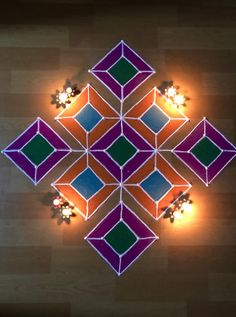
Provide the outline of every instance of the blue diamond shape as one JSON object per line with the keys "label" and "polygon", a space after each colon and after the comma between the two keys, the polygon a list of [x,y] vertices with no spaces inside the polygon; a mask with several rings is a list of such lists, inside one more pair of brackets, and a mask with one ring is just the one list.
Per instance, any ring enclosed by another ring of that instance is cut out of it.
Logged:
{"label": "blue diamond shape", "polygon": [[167,192],[172,186],[171,185],[157,170],[150,175],[141,183],[141,187],[150,195],[153,200],[157,201],[161,199]]}
{"label": "blue diamond shape", "polygon": [[89,168],[88,168],[78,176],[71,184],[87,201],[89,199],[103,187],[103,184],[93,171]]}
{"label": "blue diamond shape", "polygon": [[141,118],[141,119],[154,133],[158,133],[168,121],[169,119],[160,109],[158,106],[154,105],[152,105],[144,114]]}
{"label": "blue diamond shape", "polygon": [[90,132],[98,123],[102,118],[102,116],[89,104],[87,104],[77,115],[75,118],[87,132]]}

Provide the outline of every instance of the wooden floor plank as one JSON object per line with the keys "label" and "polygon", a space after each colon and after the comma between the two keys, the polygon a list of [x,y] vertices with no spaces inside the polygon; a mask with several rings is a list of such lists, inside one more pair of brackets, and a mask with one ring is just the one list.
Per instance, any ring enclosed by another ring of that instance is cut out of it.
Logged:
{"label": "wooden floor plank", "polygon": [[20,317],[39,317],[43,316],[48,317],[56,316],[61,317],[70,317],[71,308],[69,303],[8,303],[10,304],[4,303],[0,303],[0,313],[5,316],[8,317],[15,317],[16,315]]}
{"label": "wooden floor plank", "polygon": [[236,313],[236,303],[234,302],[225,301],[223,302],[197,302],[188,303],[187,310],[187,316],[190,317],[206,316],[209,317],[220,317],[224,315],[227,316],[234,316]]}
{"label": "wooden floor plank", "polygon": [[175,274],[187,272],[196,272],[209,273],[207,272],[216,273],[236,273],[236,246],[205,246],[199,245],[201,246],[170,246],[168,249],[168,271]]}
{"label": "wooden floor plank", "polygon": [[[41,274],[50,273],[51,269],[51,247],[21,247],[0,247],[0,274]],[[1,307],[0,310],[1,313]]]}
{"label": "wooden floor plank", "polygon": [[228,50],[235,49],[236,45],[234,40],[236,32],[236,28],[216,28],[218,27],[206,28],[208,27],[203,28],[183,27],[175,28],[160,27],[158,30],[158,44],[160,49],[187,49],[191,50],[195,49],[200,50],[206,49],[207,50],[211,49],[222,50]]}

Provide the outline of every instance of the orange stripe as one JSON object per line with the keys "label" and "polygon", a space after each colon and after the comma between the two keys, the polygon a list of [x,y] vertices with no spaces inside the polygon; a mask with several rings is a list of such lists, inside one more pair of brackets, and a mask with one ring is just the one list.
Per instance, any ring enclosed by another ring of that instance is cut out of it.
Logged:
{"label": "orange stripe", "polygon": [[128,184],[135,184],[139,183],[151,173],[154,169],[154,157],[151,157],[146,163],[131,176],[125,183]]}
{"label": "orange stripe", "polygon": [[184,118],[183,114],[180,113],[177,108],[176,108],[170,103],[157,91],[156,92],[156,104],[166,113],[168,117],[173,118]]}
{"label": "orange stripe", "polygon": [[120,120],[117,119],[104,119],[97,125],[95,129],[93,129],[89,135],[89,147],[90,147],[101,137],[113,126]]}
{"label": "orange stripe", "polygon": [[66,184],[70,184],[72,180],[86,168],[86,156],[84,155],[70,167],[68,171],[57,180],[56,184],[59,183]]}
{"label": "orange stripe", "polygon": [[142,189],[137,186],[125,186],[129,193],[130,192],[139,202],[152,216],[156,217],[156,203],[147,196]]}
{"label": "orange stripe", "polygon": [[59,120],[63,125],[85,148],[86,146],[86,133],[83,128],[79,125],[79,123],[72,118],[60,118]]}
{"label": "orange stripe", "polygon": [[89,97],[91,105],[92,105],[105,117],[118,117],[116,112],[109,106],[107,102],[106,103],[92,86],[89,86]]}
{"label": "orange stripe", "polygon": [[182,120],[171,120],[160,132],[157,136],[157,142],[158,146],[159,146],[164,143],[167,139],[168,138],[182,125],[184,121]]}
{"label": "orange stripe", "polygon": [[154,147],[155,147],[155,134],[143,124],[140,120],[126,119],[126,120],[129,124],[130,125],[140,134]]}
{"label": "orange stripe", "polygon": [[141,116],[154,102],[154,89],[152,89],[144,99],[139,102],[132,108],[130,110],[126,115],[128,117],[132,117],[137,118]]}
{"label": "orange stripe", "polygon": [[76,206],[81,212],[84,216],[84,217],[86,216],[87,204],[86,200],[85,200],[69,185],[57,185],[56,187],[61,194],[66,197],[66,199]]}
{"label": "orange stripe", "polygon": [[88,88],[85,88],[80,94],[71,104],[64,112],[59,115],[59,119],[61,117],[72,117],[78,113],[81,109],[82,107],[88,103]]}
{"label": "orange stripe", "polygon": [[157,156],[157,166],[160,171],[165,175],[172,184],[181,185],[188,185],[188,182],[183,179],[171,166],[169,163],[160,156]]}
{"label": "orange stripe", "polygon": [[115,183],[117,182],[113,176],[102,166],[101,165],[98,161],[93,158],[93,156],[89,155],[89,165],[94,171],[103,181],[103,182],[108,184],[111,183]]}
{"label": "orange stripe", "polygon": [[117,187],[113,185],[107,185],[109,186],[105,186],[95,197],[90,200],[89,199],[88,206],[88,215],[86,216],[90,217],[94,212],[105,200]]}

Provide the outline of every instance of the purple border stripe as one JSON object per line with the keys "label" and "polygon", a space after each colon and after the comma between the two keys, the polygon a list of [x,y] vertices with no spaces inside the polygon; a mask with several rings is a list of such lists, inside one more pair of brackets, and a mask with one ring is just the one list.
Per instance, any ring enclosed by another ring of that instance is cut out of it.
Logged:
{"label": "purple border stripe", "polygon": [[111,75],[106,72],[94,71],[93,74],[95,74],[104,84],[108,86],[115,95],[120,99],[122,99],[122,90],[120,85],[113,79]]}
{"label": "purple border stripe", "polygon": [[28,128],[11,144],[3,151],[14,150],[19,150],[35,136],[38,130],[38,120],[37,120]]}
{"label": "purple border stripe", "polygon": [[204,133],[204,120],[200,122],[181,143],[174,149],[174,152],[181,151],[187,151],[191,148],[203,137]]}
{"label": "purple border stripe", "polygon": [[88,240],[90,244],[94,246],[97,251],[106,259],[117,273],[119,273],[119,269],[120,259],[119,257],[105,241],[101,240]]}
{"label": "purple border stripe", "polygon": [[104,150],[108,148],[111,144],[112,143],[120,136],[121,132],[121,123],[119,122],[114,126],[110,129],[110,130],[106,132],[106,134],[91,147],[91,151],[96,150]]}
{"label": "purple border stripe", "polygon": [[227,164],[228,163],[236,156],[236,152],[222,152],[222,154],[209,166],[208,171],[208,183],[210,183],[215,177]]}
{"label": "purple border stripe", "polygon": [[35,170],[36,170],[33,164],[20,152],[6,152],[8,153],[4,153],[12,160],[13,160],[16,165],[21,169],[30,177],[33,182],[35,182]]}
{"label": "purple border stripe", "polygon": [[235,151],[236,153],[236,148],[227,140],[223,137],[219,131],[211,125],[210,124],[210,123],[206,121],[206,135],[215,143],[223,150]]}
{"label": "purple border stripe", "polygon": [[121,261],[120,273],[121,273],[133,262],[138,258],[141,254],[150,244],[156,240],[156,238],[149,238],[151,239],[138,240],[134,246],[124,255],[122,256]]}
{"label": "purple border stripe", "polygon": [[101,164],[105,166],[108,171],[120,182],[121,180],[121,170],[119,166],[104,152],[102,151],[92,152],[91,150],[91,153]]}
{"label": "purple border stripe", "polygon": [[36,182],[39,182],[51,169],[57,165],[59,161],[67,155],[68,155],[68,151],[54,151],[42,164],[38,166],[36,174]]}
{"label": "purple border stripe", "polygon": [[93,67],[91,71],[103,71],[107,70],[121,57],[122,53],[122,43],[119,43],[116,47],[109,52],[108,53],[98,64]]}
{"label": "purple border stripe", "polygon": [[129,140],[132,143],[140,150],[148,150],[153,151],[153,148],[142,138],[125,122],[123,122],[123,130],[124,134]]}
{"label": "purple border stripe", "polygon": [[50,127],[41,119],[39,119],[39,132],[52,144],[54,148],[64,150],[70,150],[69,146],[63,141],[61,140],[51,127]]}
{"label": "purple border stripe", "polygon": [[154,153],[152,152],[138,152],[123,168],[123,181],[126,181],[128,177],[130,177],[145,161]]}
{"label": "purple border stripe", "polygon": [[123,205],[122,217],[123,219],[132,230],[136,233],[138,237],[143,238],[151,237],[156,238],[152,231],[150,231],[148,227],[141,222],[140,219],[136,218],[138,217],[132,213],[127,207]]}
{"label": "purple border stripe", "polygon": [[135,67],[139,69],[141,71],[148,71],[154,73],[153,69],[136,54],[135,54],[133,50],[127,46],[128,45],[124,43],[123,46],[124,52],[124,56],[135,65]]}
{"label": "purple border stripe", "polygon": [[150,72],[146,72],[144,73],[137,73],[137,75],[133,78],[124,86],[123,91],[123,99],[124,99],[131,94],[134,90],[138,88],[139,85],[143,82],[149,77],[150,77],[152,73]]}
{"label": "purple border stripe", "polygon": [[192,169],[195,173],[196,174],[206,183],[207,183],[206,173],[206,169],[197,161],[191,153],[176,152],[175,154],[181,158],[183,160],[187,167],[193,168]]}
{"label": "purple border stripe", "polygon": [[101,238],[107,234],[107,232],[111,230],[116,223],[120,221],[121,215],[121,207],[119,204],[115,209],[110,212],[102,221],[101,223],[97,225],[93,231],[87,236],[87,239],[90,240],[94,238],[97,239],[97,238]]}

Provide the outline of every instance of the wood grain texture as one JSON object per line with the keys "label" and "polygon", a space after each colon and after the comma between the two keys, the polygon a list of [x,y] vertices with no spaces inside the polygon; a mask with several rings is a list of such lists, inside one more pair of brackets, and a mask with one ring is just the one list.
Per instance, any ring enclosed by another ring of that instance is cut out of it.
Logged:
{"label": "wood grain texture", "polygon": [[[71,224],[58,226],[56,220],[52,219],[49,203],[54,191],[50,186],[80,155],[74,153],[63,160],[36,188],[5,156],[0,155],[0,317],[22,316],[27,317],[111,317],[200,317],[234,317],[236,313],[236,185],[236,160],[232,161],[208,188],[183,164],[170,153],[163,154],[183,176],[193,183],[192,196],[194,203],[193,213],[179,222],[172,224],[162,219],[156,222],[125,193],[124,200],[160,237],[123,276],[118,278],[106,263],[83,239],[90,231],[119,201],[118,192],[87,222],[79,215],[73,219]],[[122,38],[156,69],[157,73],[124,102],[124,110],[128,110],[154,86],[159,86],[162,80],[174,80],[182,92],[191,98],[184,112],[191,120],[164,147],[171,148],[181,141],[205,115],[231,142],[236,143],[236,112],[235,108],[236,62],[236,0],[185,0],[164,2],[155,0],[23,0],[0,4],[0,146],[2,150],[38,116],[46,120],[75,150],[81,147],[53,118],[61,112],[51,102],[51,96],[57,89],[61,89],[66,79],[71,79],[83,88],[89,81],[117,111],[120,105],[111,93],[87,72]]]}

